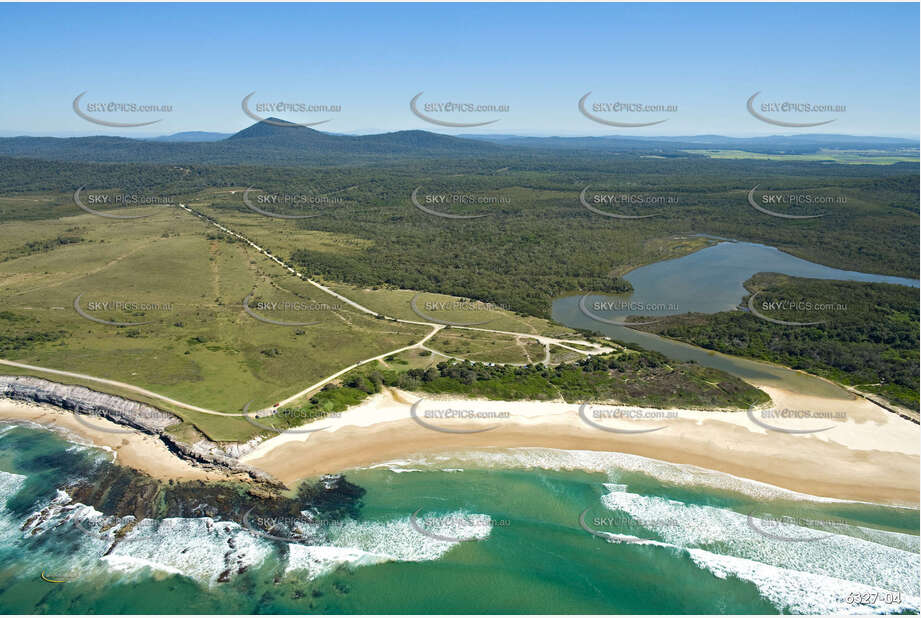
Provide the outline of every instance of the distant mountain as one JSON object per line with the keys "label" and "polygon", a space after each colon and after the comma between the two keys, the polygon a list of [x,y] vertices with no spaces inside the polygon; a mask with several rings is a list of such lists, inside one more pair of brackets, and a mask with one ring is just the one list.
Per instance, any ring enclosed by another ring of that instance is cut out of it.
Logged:
{"label": "distant mountain", "polygon": [[394,158],[410,158],[529,155],[541,154],[575,156],[588,153],[646,154],[667,157],[691,157],[685,150],[706,149],[728,149],[771,154],[809,154],[824,149],[877,150],[884,151],[907,150],[917,152],[919,142],[906,139],[823,134],[738,138],[710,135],[675,137],[643,136],[564,137],[532,137],[509,135],[467,135],[458,137],[417,130],[365,135],[349,135],[328,133],[270,117],[223,139],[219,133],[188,132],[151,139],[100,136],[71,138],[25,137],[0,138],[0,156],[21,157],[67,161],[229,165],[234,164],[272,165],[333,164]]}
{"label": "distant mountain", "polygon": [[321,149],[327,152],[336,152],[362,154],[411,154],[421,152],[431,153],[460,154],[495,151],[495,147],[484,149],[482,142],[418,130],[411,130],[371,135],[357,136],[327,133],[274,118],[270,118],[253,125],[229,137],[228,142],[262,145],[275,148]]}
{"label": "distant mountain", "polygon": [[504,147],[486,142],[443,135],[418,130],[359,136],[331,134],[271,118],[255,124],[226,138],[215,141],[188,139],[136,139],[103,136],[72,138],[22,137],[0,138],[0,156],[25,157],[56,160],[96,162],[116,162],[237,164],[295,165],[331,163],[372,156],[409,158],[438,156],[445,157],[475,155],[502,152]]}
{"label": "distant mountain", "polygon": [[147,141],[174,142],[212,142],[222,140],[231,136],[233,134],[227,133],[210,132],[198,131],[188,131],[148,139]]}

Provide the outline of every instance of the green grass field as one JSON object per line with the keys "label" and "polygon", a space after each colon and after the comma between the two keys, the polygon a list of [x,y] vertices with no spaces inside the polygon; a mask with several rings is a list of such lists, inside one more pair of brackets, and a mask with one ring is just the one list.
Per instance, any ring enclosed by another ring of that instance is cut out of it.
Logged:
{"label": "green grass field", "polygon": [[550,364],[552,365],[564,363],[575,362],[584,356],[574,351],[550,344]]}
{"label": "green grass field", "polygon": [[518,364],[525,364],[542,362],[545,355],[543,345],[531,338],[497,334],[453,328],[446,328],[429,340],[425,346],[450,356],[473,361]]}
{"label": "green grass field", "polygon": [[738,150],[687,150],[688,153],[704,155],[714,159],[749,159],[783,161],[826,161],[844,164],[864,164],[887,165],[900,162],[919,163],[919,156],[917,151],[907,152],[903,155],[894,155],[890,152],[863,150],[837,150],[823,149],[816,153],[802,154],[775,154],[761,153]]}
{"label": "green grass field", "polygon": [[[86,213],[68,204],[69,194],[4,200],[3,208],[25,210],[25,217],[6,223],[0,241],[0,286],[4,307],[0,323],[0,356],[12,360],[129,383],[194,405],[225,412],[239,412],[248,401],[255,408],[264,407],[356,361],[416,342],[429,331],[426,327],[380,320],[351,308],[286,271],[241,242],[229,242],[224,234],[178,208],[126,209],[113,213],[153,215],[137,220],[109,220]],[[254,434],[248,422],[179,409],[172,410],[215,440],[234,440]],[[242,300],[252,292],[251,307],[257,315],[279,322],[317,324],[290,326],[263,322],[244,312]],[[134,325],[102,324],[79,315],[73,304],[79,295],[81,309],[92,318]],[[45,219],[33,215],[36,210],[53,216]],[[113,311],[112,302],[122,302],[126,306]],[[86,385],[111,392],[109,387]],[[73,239],[63,245],[55,239]]]}

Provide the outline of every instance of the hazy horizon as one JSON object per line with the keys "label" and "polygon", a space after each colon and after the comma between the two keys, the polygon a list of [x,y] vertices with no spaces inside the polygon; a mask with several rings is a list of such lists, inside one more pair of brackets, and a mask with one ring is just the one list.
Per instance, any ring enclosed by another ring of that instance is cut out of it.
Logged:
{"label": "hazy horizon", "polygon": [[[796,18],[765,4],[583,4],[555,5],[461,4],[312,5],[242,3],[224,6],[217,14],[206,4],[176,4],[167,11],[145,4],[6,4],[0,10],[8,29],[0,48],[9,59],[0,104],[0,134],[56,136],[115,135],[154,137],[189,131],[233,133],[256,122],[241,109],[244,97],[253,92],[252,107],[280,102],[297,105],[339,107],[333,112],[266,113],[296,122],[313,123],[328,133],[362,134],[422,129],[449,134],[470,133],[471,127],[439,126],[410,111],[410,101],[420,93],[419,109],[449,102],[502,109],[497,112],[426,114],[450,122],[495,122],[474,128],[476,133],[545,136],[643,135],[650,136],[714,134],[747,137],[806,132],[919,139],[918,4],[797,4]],[[122,129],[96,125],[74,113],[74,99],[85,92],[79,106],[108,103],[170,106],[169,112],[96,114],[120,122],[161,120],[158,124]],[[839,112],[772,114],[777,120],[831,122],[806,129],[784,129],[755,118],[745,107],[750,97],[760,92],[755,105],[809,104],[835,107]],[[600,114],[647,126],[636,128],[606,126],[579,112],[579,100],[591,92],[585,106],[624,103],[671,110]],[[284,23],[321,24],[321,28],[306,26],[301,35],[278,35],[279,15]]]}

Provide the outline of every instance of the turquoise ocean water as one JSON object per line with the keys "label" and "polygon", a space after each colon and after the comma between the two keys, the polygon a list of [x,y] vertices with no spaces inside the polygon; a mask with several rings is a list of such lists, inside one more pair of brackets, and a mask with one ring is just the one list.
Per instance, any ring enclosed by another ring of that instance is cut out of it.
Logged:
{"label": "turquoise ocean water", "polygon": [[400,461],[346,473],[347,480],[366,489],[357,518],[317,522],[313,541],[273,529],[271,536],[252,528],[252,522],[195,517],[140,521],[116,542],[122,522],[102,510],[72,502],[65,490],[74,480],[89,480],[113,459],[109,452],[73,443],[67,436],[31,425],[0,424],[0,610],[5,613],[762,613],[918,613],[919,604],[919,512],[914,509],[818,499],[714,472],[621,454],[543,449],[484,450]]}

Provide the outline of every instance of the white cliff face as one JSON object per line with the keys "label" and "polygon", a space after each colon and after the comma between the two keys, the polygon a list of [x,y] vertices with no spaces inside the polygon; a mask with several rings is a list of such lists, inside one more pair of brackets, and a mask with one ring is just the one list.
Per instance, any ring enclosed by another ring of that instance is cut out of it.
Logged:
{"label": "white cliff face", "polygon": [[165,431],[167,427],[182,422],[180,417],[146,404],[117,396],[98,392],[82,386],[62,384],[29,376],[0,376],[0,397],[37,403],[48,404],[84,415],[94,415],[147,434],[157,436],[176,455],[203,467],[215,467],[230,472],[247,474],[256,481],[278,484],[275,480],[263,472],[239,463],[237,459],[254,448],[264,439],[257,437],[245,443],[233,443],[219,444],[204,438],[193,444],[183,443]]}
{"label": "white cliff face", "polygon": [[125,425],[149,434],[159,434],[168,426],[181,422],[179,417],[149,405],[116,396],[98,392],[82,386],[61,384],[29,376],[0,376],[0,394],[8,398],[50,404],[63,409],[102,417],[121,425]]}

